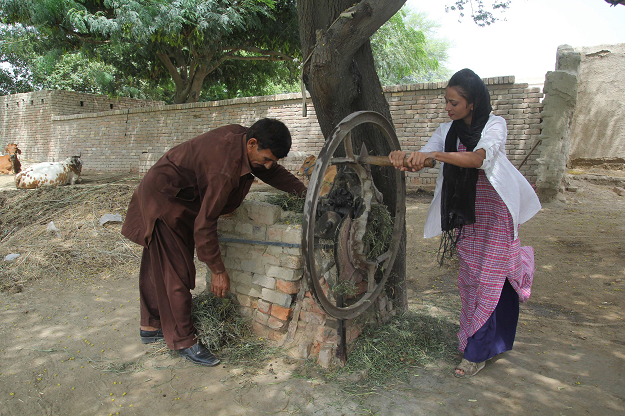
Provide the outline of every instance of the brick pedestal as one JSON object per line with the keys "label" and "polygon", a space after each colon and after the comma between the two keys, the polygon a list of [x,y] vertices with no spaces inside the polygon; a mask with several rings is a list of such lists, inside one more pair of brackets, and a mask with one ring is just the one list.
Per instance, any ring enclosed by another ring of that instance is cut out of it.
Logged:
{"label": "brick pedestal", "polygon": [[[220,218],[218,226],[222,256],[231,279],[231,292],[236,295],[242,315],[252,319],[254,333],[283,345],[292,356],[302,358],[315,357],[320,365],[328,367],[335,363],[336,349],[338,343],[337,320],[325,314],[315,302],[303,277],[303,261],[300,248],[302,231],[300,215],[283,211],[277,206],[262,202],[265,195],[252,193],[237,211],[230,216]],[[355,319],[346,322],[348,346],[359,334],[366,323],[373,320],[379,322],[389,319],[394,313],[392,302],[385,295],[381,295],[367,312]],[[207,282],[210,286],[210,271],[207,276]]]}

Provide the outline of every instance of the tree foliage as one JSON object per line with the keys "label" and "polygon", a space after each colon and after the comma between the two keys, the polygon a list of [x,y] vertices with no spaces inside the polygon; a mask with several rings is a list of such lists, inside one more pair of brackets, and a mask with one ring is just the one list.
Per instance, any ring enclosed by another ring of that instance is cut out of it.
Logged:
{"label": "tree foliage", "polygon": [[[80,52],[91,60],[99,60],[116,68],[124,74],[131,74],[156,84],[174,85],[173,102],[193,102],[200,98],[206,78],[226,62],[230,63],[230,74],[243,76],[253,61],[286,61],[295,67],[299,49],[295,0],[54,0],[0,0],[0,20],[6,24],[18,24],[34,29],[41,41],[53,43],[64,53]],[[257,85],[268,78],[274,69],[269,65],[261,65],[254,69]]]}
{"label": "tree foliage", "polygon": [[[170,102],[188,102],[298,91],[301,60],[296,5],[294,0],[0,0],[0,60],[12,66],[2,66],[0,80],[2,91],[21,91],[49,88],[60,88],[104,94],[148,98]],[[449,72],[443,64],[447,58],[448,41],[435,37],[436,23],[429,21],[424,15],[403,9],[378,30],[371,40],[377,70],[383,85],[435,81],[448,78]],[[507,7],[509,1],[496,2],[489,11],[482,1],[458,0],[447,8],[463,16],[468,8],[477,24],[490,24],[496,20],[493,15],[495,10]]]}
{"label": "tree foliage", "polygon": [[448,40],[437,37],[435,32],[439,25],[428,19],[425,13],[416,13],[404,7],[384,24],[371,38],[371,44],[376,65],[376,69],[382,85],[393,85],[410,83],[439,81],[448,78],[450,71],[445,68],[444,64],[447,59],[447,51],[450,45]]}

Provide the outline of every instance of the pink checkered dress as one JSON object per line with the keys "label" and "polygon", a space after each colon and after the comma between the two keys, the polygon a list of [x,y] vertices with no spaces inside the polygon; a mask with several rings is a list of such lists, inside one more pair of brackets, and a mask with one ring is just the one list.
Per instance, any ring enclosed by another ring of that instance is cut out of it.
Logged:
{"label": "pink checkered dress", "polygon": [[[519,238],[514,239],[513,219],[505,204],[488,180],[484,172],[480,169],[476,192],[476,224],[464,227],[464,236],[457,244],[460,269],[458,277],[458,283],[462,304],[459,338],[459,350],[463,352],[467,344],[467,338],[475,334],[489,318],[497,305],[506,277],[518,294],[522,303],[530,297],[534,271],[534,253],[532,247],[521,247]],[[464,145],[460,144],[458,151],[465,151]]]}

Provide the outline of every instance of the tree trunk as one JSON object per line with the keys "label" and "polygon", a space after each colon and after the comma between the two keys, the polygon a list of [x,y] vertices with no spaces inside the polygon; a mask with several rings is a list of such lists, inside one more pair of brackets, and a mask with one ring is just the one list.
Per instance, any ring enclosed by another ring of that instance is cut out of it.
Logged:
{"label": "tree trunk", "polygon": [[[178,66],[173,63],[167,53],[159,51],[156,55],[169,73],[172,78],[176,89],[174,99],[174,104],[190,103],[199,101],[200,94],[204,80],[209,72],[204,65],[197,65],[193,63],[188,65],[181,53],[177,61]],[[178,67],[182,68],[179,71]]]}
{"label": "tree trunk", "polygon": [[[377,111],[392,122],[389,106],[383,94],[382,87],[375,70],[369,37],[402,7],[406,0],[362,0],[354,5],[353,0],[298,0],[298,7],[301,45],[305,59],[303,73],[304,82],[312,100],[322,132],[327,139],[336,125],[346,116],[356,111],[367,110]],[[407,306],[405,279],[405,229],[400,247],[388,284],[387,291],[393,298],[396,306],[404,310]],[[356,152],[360,149],[360,143],[364,143],[372,154],[385,155],[391,152],[386,141],[375,127],[361,125],[352,135]],[[395,210],[396,185],[393,179],[381,174],[382,170],[373,168],[375,186],[382,192],[391,212]]]}

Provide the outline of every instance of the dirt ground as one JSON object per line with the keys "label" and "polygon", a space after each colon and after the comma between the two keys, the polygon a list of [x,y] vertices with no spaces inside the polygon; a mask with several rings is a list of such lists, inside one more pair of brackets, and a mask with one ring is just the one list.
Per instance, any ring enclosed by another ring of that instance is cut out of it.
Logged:
{"label": "dirt ground", "polygon": [[[205,414],[217,415],[276,414],[335,415],[367,414],[394,415],[464,414],[607,415],[625,414],[625,335],[623,319],[625,279],[624,196],[619,196],[614,188],[625,186],[625,177],[619,172],[573,171],[566,200],[545,205],[539,214],[520,228],[521,244],[535,247],[536,271],[532,296],[522,307],[514,350],[493,359],[479,375],[471,379],[455,379],[452,374],[453,363],[445,362],[415,370],[409,383],[389,383],[386,387],[355,394],[321,377],[298,377],[299,361],[279,356],[267,362],[262,370],[255,373],[224,365],[213,368],[197,367],[163,350],[163,345],[143,346],[138,339],[138,288],[136,272],[98,280],[61,279],[55,274],[27,283],[21,292],[0,292],[0,415],[154,415]],[[410,193],[407,207],[408,247],[407,269],[410,307],[441,318],[441,325],[456,325],[459,303],[454,268],[439,269],[435,262],[437,242],[421,238],[430,196]],[[103,183],[125,176],[85,171],[85,185]],[[12,189],[12,177],[2,176],[0,189]],[[199,270],[196,293],[204,289],[203,274]],[[0,262],[8,253],[2,251]]]}

